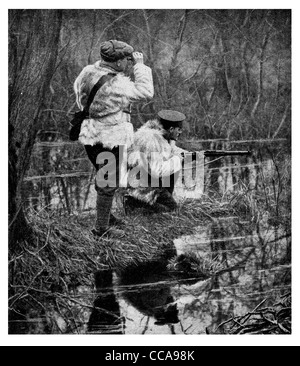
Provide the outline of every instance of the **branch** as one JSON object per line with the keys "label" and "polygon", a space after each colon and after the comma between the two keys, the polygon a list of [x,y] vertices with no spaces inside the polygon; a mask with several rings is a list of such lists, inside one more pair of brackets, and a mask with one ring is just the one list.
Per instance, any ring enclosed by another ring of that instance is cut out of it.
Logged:
{"label": "branch", "polygon": [[170,70],[174,70],[176,67],[176,63],[178,54],[181,48],[182,43],[183,39],[183,35],[186,27],[186,21],[189,10],[185,10],[185,11],[180,20],[177,32],[177,37],[175,41],[175,45],[171,61]]}
{"label": "branch", "polygon": [[283,125],[286,119],[288,110],[289,110],[291,103],[289,103],[286,107],[280,123],[274,134],[273,133],[272,139],[275,139]]}
{"label": "branch", "polygon": [[146,26],[148,37],[149,53],[148,58],[149,56],[150,64],[154,63],[153,62],[153,53],[151,39],[151,33],[149,24],[148,19],[147,13],[145,9],[142,10],[142,11]]}

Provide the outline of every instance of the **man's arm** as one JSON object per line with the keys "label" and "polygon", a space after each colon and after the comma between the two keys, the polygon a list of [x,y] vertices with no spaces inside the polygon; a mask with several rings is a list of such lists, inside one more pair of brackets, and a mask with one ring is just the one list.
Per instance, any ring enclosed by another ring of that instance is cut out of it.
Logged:
{"label": "man's arm", "polygon": [[133,57],[135,64],[133,68],[134,76],[134,81],[130,80],[130,78],[124,78],[121,84],[116,87],[118,88],[117,92],[124,95],[132,101],[143,99],[152,99],[154,94],[154,90],[152,72],[151,68],[147,66],[143,63],[143,54],[136,52],[133,55]]}
{"label": "man's arm", "polygon": [[190,153],[190,151],[183,149],[177,146],[175,141],[173,139],[170,143],[171,147],[172,147],[172,151],[174,155],[182,156],[187,153]]}

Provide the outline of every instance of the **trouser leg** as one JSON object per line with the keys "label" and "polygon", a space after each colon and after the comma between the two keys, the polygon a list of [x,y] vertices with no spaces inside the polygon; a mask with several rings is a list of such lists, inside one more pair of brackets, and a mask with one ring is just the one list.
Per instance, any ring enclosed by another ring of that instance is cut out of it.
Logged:
{"label": "trouser leg", "polygon": [[171,195],[173,194],[176,182],[177,181],[180,174],[180,172],[176,172],[168,177],[165,177],[161,179],[161,183],[160,183],[164,189],[168,191]]}
{"label": "trouser leg", "polygon": [[163,205],[167,207],[168,209],[173,210],[177,208],[177,204],[174,198],[173,199],[173,194],[175,186],[175,184],[178,178],[179,174],[179,172],[172,174],[169,178],[169,184],[164,186],[161,192],[159,197],[158,197],[156,202]]}
{"label": "trouser leg", "polygon": [[167,189],[166,190],[172,195],[174,190],[175,184],[175,174],[172,174],[170,177],[170,186],[165,188]]}
{"label": "trouser leg", "polygon": [[[95,188],[97,192],[96,209],[96,216],[95,227],[96,231],[101,232],[107,230],[109,227],[109,221],[114,195],[119,185],[119,148],[115,148],[110,150],[103,148],[102,144],[98,144],[94,146],[85,146],[88,157],[96,169],[97,172],[95,182]],[[104,174],[100,173],[103,168],[106,173]],[[107,155],[102,155],[105,159],[100,159],[102,153]]]}
{"label": "trouser leg", "polygon": [[108,195],[103,189],[99,190],[98,188],[97,193],[96,210],[96,214],[95,229],[99,232],[104,231],[108,229],[109,225],[110,214],[114,197],[114,194],[115,190],[112,192],[111,190]]}

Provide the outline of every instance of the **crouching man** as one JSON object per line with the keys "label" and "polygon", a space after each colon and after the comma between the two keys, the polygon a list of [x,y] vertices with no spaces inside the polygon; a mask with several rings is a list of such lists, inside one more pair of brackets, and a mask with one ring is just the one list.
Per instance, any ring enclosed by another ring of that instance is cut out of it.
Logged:
{"label": "crouching man", "polygon": [[139,129],[134,133],[134,142],[132,146],[128,151],[128,164],[131,169],[128,180],[129,186],[125,200],[125,209],[132,209],[136,207],[149,207],[156,211],[171,211],[177,209],[177,204],[173,196],[174,187],[181,170],[184,150],[176,146],[176,142],[182,131],[182,124],[186,117],[183,113],[172,110],[162,110],[157,114],[157,119],[148,121]]}

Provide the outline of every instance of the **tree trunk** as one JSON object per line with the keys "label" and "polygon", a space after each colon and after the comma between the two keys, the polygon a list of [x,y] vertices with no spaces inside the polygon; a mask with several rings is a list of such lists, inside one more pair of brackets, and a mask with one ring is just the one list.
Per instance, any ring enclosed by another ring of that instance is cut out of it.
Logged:
{"label": "tree trunk", "polygon": [[254,119],[259,106],[262,99],[263,89],[263,73],[264,61],[266,50],[267,45],[269,37],[269,36],[268,32],[264,37],[262,46],[260,51],[260,55],[258,61],[258,77],[257,96],[253,108],[251,112],[251,118]]}
{"label": "tree trunk", "polygon": [[176,33],[176,37],[174,41],[174,46],[170,64],[169,69],[169,76],[167,84],[166,93],[167,96],[166,107],[170,107],[174,102],[174,95],[178,89],[178,84],[181,80],[180,75],[178,72],[178,55],[182,48],[183,38],[187,23],[187,20],[190,10],[186,9],[182,15],[179,21],[178,28]]}
{"label": "tree trunk", "polygon": [[9,245],[11,250],[17,250],[18,242],[30,235],[31,231],[26,219],[23,209],[22,185],[24,176],[29,165],[32,150],[39,127],[40,113],[48,91],[52,77],[55,71],[62,17],[62,10],[9,10],[9,152]]}

